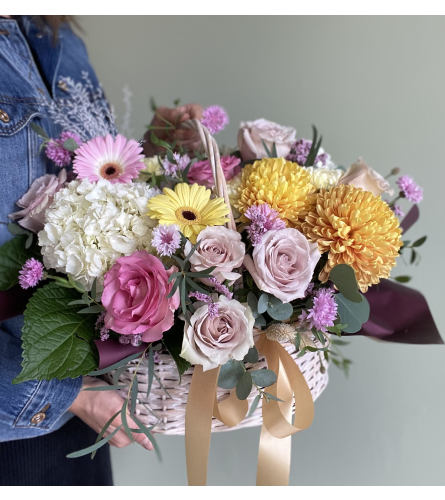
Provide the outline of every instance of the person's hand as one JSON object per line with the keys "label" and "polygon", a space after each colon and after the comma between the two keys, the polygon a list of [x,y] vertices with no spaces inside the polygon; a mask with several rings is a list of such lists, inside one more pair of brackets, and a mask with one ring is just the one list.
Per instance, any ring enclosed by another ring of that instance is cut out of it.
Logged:
{"label": "person's hand", "polygon": [[176,108],[158,107],[152,120],[151,125],[152,128],[144,135],[144,154],[148,157],[163,152],[163,148],[155,145],[150,142],[150,137],[152,132],[159,138],[171,144],[174,142],[179,146],[190,152],[200,149],[201,143],[199,135],[197,131],[193,129],[180,126],[185,121],[195,119],[202,119],[203,108],[198,104],[187,104]]}
{"label": "person's hand", "polygon": [[[103,391],[89,391],[81,390],[69,409],[69,411],[78,417],[95,431],[99,433],[102,429],[105,423],[117,412],[122,408],[123,400],[118,391],[111,390]],[[129,437],[122,428],[113,436],[109,443],[112,445],[120,448],[128,445],[132,442]],[[132,433],[134,440],[148,450],[152,450],[153,446],[147,437],[142,433]],[[107,385],[106,381],[87,376],[83,377],[82,389],[89,387],[100,385]],[[104,436],[107,436],[123,423],[119,414],[109,427]],[[136,424],[127,413],[127,420],[129,428],[139,428]]]}

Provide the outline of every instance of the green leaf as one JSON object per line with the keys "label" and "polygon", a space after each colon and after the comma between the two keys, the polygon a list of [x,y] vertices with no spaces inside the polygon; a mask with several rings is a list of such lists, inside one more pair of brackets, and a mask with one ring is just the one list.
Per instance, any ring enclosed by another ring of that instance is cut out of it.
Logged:
{"label": "green leaf", "polygon": [[250,291],[249,291],[247,295],[247,302],[255,318],[258,313],[257,310],[258,304],[258,300],[254,293]]}
{"label": "green leaf", "polygon": [[351,343],[343,340],[333,338],[331,342],[332,342],[332,344],[341,346],[345,346],[350,344]]}
{"label": "green leaf", "polygon": [[124,385],[119,385],[115,384],[117,385],[109,385],[97,386],[93,386],[82,389],[82,391],[97,391],[116,390],[125,389],[126,386]]}
{"label": "green leaf", "polygon": [[264,392],[264,394],[268,400],[272,400],[280,402],[284,402],[281,399],[267,392]]}
{"label": "green leaf", "polygon": [[9,240],[0,247],[0,290],[8,290],[18,283],[19,271],[25,263],[28,258],[32,257],[29,252],[26,251],[25,246],[26,237],[23,234],[22,236],[18,236]]}
{"label": "green leaf", "polygon": [[128,362],[136,358],[141,356],[142,352],[138,352],[126,357],[107,367],[98,370],[92,371],[87,375],[94,376],[99,376],[119,368],[124,367],[128,364]]}
{"label": "green leaf", "polygon": [[267,309],[267,313],[274,319],[278,321],[284,321],[288,319],[292,316],[293,310],[293,306],[289,303],[284,303],[275,297],[270,296],[269,300],[269,304]]}
{"label": "green leaf", "polygon": [[262,144],[264,149],[266,153],[269,158],[273,157],[272,154],[264,140],[263,138],[262,140]]}
{"label": "green leaf", "polygon": [[252,387],[252,378],[249,372],[245,371],[238,381],[238,382],[236,386],[236,394],[238,398],[238,399],[243,400],[247,399],[251,391]]}
{"label": "green leaf", "polygon": [[78,143],[74,140],[75,139],[70,138],[63,142],[63,148],[68,151],[72,152],[76,151],[79,147]]}
{"label": "green leaf", "polygon": [[[105,310],[104,309],[103,307],[97,304],[84,308],[83,308],[77,311],[78,314],[96,314],[100,313]],[[73,302],[69,303],[72,304],[72,303]]]}
{"label": "green leaf", "polygon": [[329,278],[340,292],[345,297],[351,301],[356,302],[361,302],[361,298],[362,296],[359,291],[357,282],[355,274],[353,268],[348,265],[344,264],[339,264],[332,269],[330,273]]}
{"label": "green leaf", "polygon": [[267,387],[272,385],[276,382],[277,378],[276,374],[272,370],[266,369],[262,369],[258,370],[253,370],[249,372],[255,384],[260,387]]}
{"label": "green leaf", "polygon": [[427,236],[423,236],[414,242],[411,246],[412,247],[419,247],[424,244],[427,239]]}
{"label": "green leaf", "polygon": [[415,260],[416,262],[417,253],[413,248],[411,251],[411,253],[410,264],[414,264]]}
{"label": "green leaf", "polygon": [[410,281],[411,279],[411,277],[407,275],[399,275],[401,276],[396,276],[394,279],[399,282],[402,283],[406,283]]}
{"label": "green leaf", "polygon": [[122,426],[120,425],[111,433],[106,437],[97,442],[90,446],[75,452],[66,455],[66,458],[77,458],[86,455],[95,451],[104,445],[112,439],[116,433],[120,430]]}
{"label": "green leaf", "polygon": [[14,383],[35,379],[58,379],[73,378],[86,374],[97,366],[97,355],[93,340],[94,330],[96,318],[91,315],[78,315],[75,306],[68,307],[68,303],[72,302],[79,295],[73,290],[59,287],[56,283],[49,283],[36,291],[28,303],[24,315],[24,326],[22,332],[22,341],[23,353],[22,372],[14,379]]}
{"label": "green leaf", "polygon": [[153,448],[159,460],[162,461],[162,457],[159,446],[158,445],[155,439],[152,434],[136,416],[135,415],[132,417],[136,423],[142,431],[147,437],[149,439],[153,446]]}
{"label": "green leaf", "polygon": [[346,325],[343,330],[345,333],[357,333],[361,328],[363,323],[365,323],[369,318],[370,309],[369,304],[365,296],[362,296],[362,301],[359,303],[351,301],[345,297],[340,293],[333,295],[338,305],[338,313],[341,323]]}
{"label": "green leaf", "polygon": [[261,314],[265,313],[267,311],[269,303],[269,297],[266,293],[262,293],[259,298],[258,300],[257,309],[258,313]]}
{"label": "green leaf", "polygon": [[265,326],[266,326],[267,323],[265,319],[262,315],[256,316],[254,326],[257,328],[261,328]]}
{"label": "green leaf", "polygon": [[[118,415],[119,415],[120,411],[119,409],[105,424],[98,435],[95,442],[98,443],[103,437],[106,431],[111,424],[114,420]],[[93,451],[91,455],[91,459],[94,459],[97,449]]]}
{"label": "green leaf", "polygon": [[50,139],[48,135],[43,128],[38,125],[34,122],[31,122],[30,125],[31,129],[35,132],[41,137],[47,140],[49,140]]}
{"label": "green leaf", "polygon": [[218,380],[218,386],[225,389],[231,389],[235,387],[242,376],[245,372],[243,365],[240,361],[233,360],[229,360],[228,362],[221,366],[219,375]]}
{"label": "green leaf", "polygon": [[170,330],[165,333],[162,340],[165,347],[168,351],[174,360],[178,370],[179,376],[180,378],[187,369],[191,366],[190,363],[180,356],[182,348],[183,334],[183,330],[184,324],[181,322],[177,322]]}
{"label": "green leaf", "polygon": [[151,345],[148,352],[147,374],[148,383],[147,384],[147,393],[146,391],[147,399],[150,394],[153,381],[154,371],[154,360],[153,349]]}
{"label": "green leaf", "polygon": [[248,352],[245,356],[243,360],[244,362],[253,363],[257,363],[259,358],[258,352],[255,346],[253,347],[251,347]]}
{"label": "green leaf", "polygon": [[138,393],[138,382],[137,377],[133,377],[130,393],[130,416],[134,416],[136,410],[136,406]]}
{"label": "green leaf", "polygon": [[247,416],[248,417],[252,416],[258,406],[259,402],[261,398],[261,394],[258,394],[254,399],[252,402],[248,413]]}
{"label": "green leaf", "polygon": [[183,279],[183,275],[177,277],[168,295],[167,294],[167,298],[171,298],[175,294],[178,287],[182,282],[184,278]]}

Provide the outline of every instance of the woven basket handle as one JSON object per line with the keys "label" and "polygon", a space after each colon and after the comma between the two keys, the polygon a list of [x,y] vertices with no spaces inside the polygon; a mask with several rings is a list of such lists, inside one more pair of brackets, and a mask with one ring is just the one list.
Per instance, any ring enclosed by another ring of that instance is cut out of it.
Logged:
{"label": "woven basket handle", "polygon": [[236,231],[236,227],[230,204],[225,177],[221,165],[219,150],[218,146],[214,138],[206,127],[197,119],[193,119],[185,122],[181,125],[197,130],[199,134],[205,152],[210,162],[215,185],[216,194],[223,198],[229,209],[229,220],[226,227]]}

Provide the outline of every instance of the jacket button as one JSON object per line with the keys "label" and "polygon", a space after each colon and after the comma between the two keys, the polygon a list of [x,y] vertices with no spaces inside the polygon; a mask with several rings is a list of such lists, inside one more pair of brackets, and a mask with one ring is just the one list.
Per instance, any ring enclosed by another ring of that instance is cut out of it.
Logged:
{"label": "jacket button", "polygon": [[0,109],[0,120],[5,123],[8,123],[10,121],[10,117],[9,116],[4,110]]}
{"label": "jacket button", "polygon": [[37,412],[31,419],[31,423],[35,425],[37,425],[41,423],[46,417],[46,414],[43,412]]}

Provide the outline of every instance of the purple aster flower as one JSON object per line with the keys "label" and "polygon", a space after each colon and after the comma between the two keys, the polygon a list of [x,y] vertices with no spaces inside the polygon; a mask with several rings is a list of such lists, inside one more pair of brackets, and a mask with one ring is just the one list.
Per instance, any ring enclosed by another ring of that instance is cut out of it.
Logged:
{"label": "purple aster flower", "polygon": [[415,182],[410,176],[404,175],[399,178],[396,182],[403,196],[413,203],[419,203],[423,198],[423,189],[415,183]]}
{"label": "purple aster flower", "polygon": [[185,155],[181,155],[177,152],[173,153],[174,162],[170,162],[166,157],[162,161],[162,165],[164,169],[166,175],[173,177],[177,177],[179,172],[184,171],[187,167],[191,161],[190,157],[186,154]]}
{"label": "purple aster flower", "polygon": [[25,263],[19,272],[19,278],[18,280],[21,288],[26,289],[34,287],[42,280],[44,272],[44,268],[43,264],[34,258],[29,258]]}
{"label": "purple aster flower", "polygon": [[127,345],[131,342],[130,341],[129,335],[123,335],[123,334],[119,336],[119,343],[123,345]]}
{"label": "purple aster flower", "polygon": [[403,217],[404,217],[405,213],[401,208],[399,205],[394,205],[392,208],[393,211],[396,216],[400,218]]}
{"label": "purple aster flower", "polygon": [[[295,162],[302,166],[305,165],[308,156],[312,145],[312,141],[307,139],[302,138],[295,143],[292,147],[286,159],[289,161]],[[322,164],[320,165],[325,167],[329,159],[329,155],[324,152],[323,153],[319,153],[315,159],[314,165]]]}
{"label": "purple aster flower", "polygon": [[219,312],[219,308],[218,304],[215,303],[209,295],[197,291],[195,292],[190,292],[189,295],[190,298],[194,298],[199,301],[206,303],[208,306],[208,311],[209,317],[213,318],[218,316]]}
{"label": "purple aster flower", "polygon": [[100,330],[100,339],[101,341],[105,341],[109,339],[109,329],[107,328],[103,325]]}
{"label": "purple aster flower", "polygon": [[319,331],[326,333],[326,329],[333,326],[337,316],[337,304],[334,298],[333,289],[321,288],[314,294],[312,308],[301,313],[299,317],[299,320],[308,324],[309,328],[315,328]]}
{"label": "purple aster flower", "polygon": [[217,292],[223,295],[230,300],[233,298],[233,294],[228,288],[228,287],[218,281],[216,277],[212,276],[209,279],[213,286]]}
{"label": "purple aster flower", "polygon": [[68,131],[63,131],[57,139],[50,139],[46,145],[45,149],[45,153],[48,158],[54,162],[57,166],[62,167],[67,166],[71,163],[74,153],[64,148],[64,144],[67,140],[72,139],[80,146],[82,142],[80,138],[76,133]]}
{"label": "purple aster flower", "polygon": [[213,105],[208,107],[203,111],[203,115],[201,121],[204,126],[209,130],[211,134],[215,134],[223,130],[229,122],[229,118],[227,112],[221,107],[217,105]]}
{"label": "purple aster flower", "polygon": [[180,246],[181,238],[178,226],[174,225],[159,225],[153,229],[152,238],[152,246],[155,248],[159,255],[164,256],[170,257]]}
{"label": "purple aster flower", "polygon": [[284,229],[286,226],[284,221],[279,218],[279,214],[266,203],[263,204],[253,205],[248,208],[244,214],[251,222],[247,229],[249,237],[253,245],[258,245],[261,241],[264,234],[268,231],[274,229]]}

